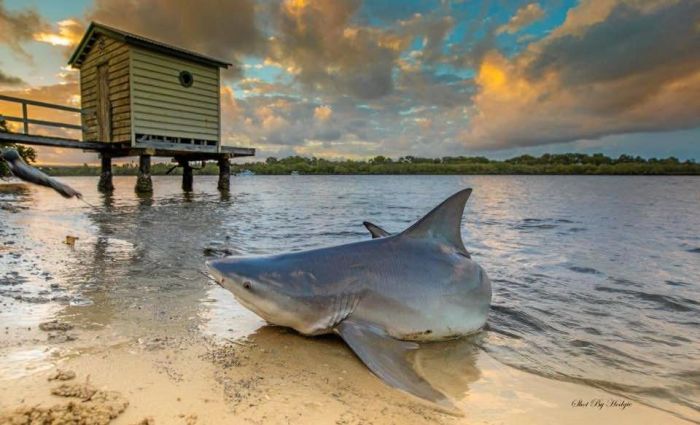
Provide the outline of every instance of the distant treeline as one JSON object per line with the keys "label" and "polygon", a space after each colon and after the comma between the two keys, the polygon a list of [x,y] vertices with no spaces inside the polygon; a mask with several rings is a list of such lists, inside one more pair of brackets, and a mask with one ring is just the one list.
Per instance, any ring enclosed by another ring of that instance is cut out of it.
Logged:
{"label": "distant treeline", "polygon": [[[260,175],[311,174],[581,174],[592,175],[596,174],[617,175],[700,175],[700,165],[693,160],[681,161],[674,157],[659,159],[654,158],[646,159],[638,156],[622,155],[616,158],[611,158],[601,154],[570,154],[545,154],[538,157],[523,155],[505,160],[491,160],[485,157],[468,157],[464,156],[436,158],[426,158],[407,156],[396,159],[380,156],[364,161],[343,160],[335,161],[312,157],[293,156],[280,159],[272,157],[263,162],[252,162],[233,164],[232,173],[248,170]],[[42,167],[47,173],[55,175],[99,175],[99,168],[85,165],[81,167]],[[114,165],[113,170],[114,175],[135,175],[137,171],[137,164]],[[152,175],[163,175],[173,168],[173,164],[152,164]],[[195,174],[208,175],[219,174],[216,164],[208,163],[205,167],[195,171]],[[169,174],[181,174],[181,168],[176,168]]]}

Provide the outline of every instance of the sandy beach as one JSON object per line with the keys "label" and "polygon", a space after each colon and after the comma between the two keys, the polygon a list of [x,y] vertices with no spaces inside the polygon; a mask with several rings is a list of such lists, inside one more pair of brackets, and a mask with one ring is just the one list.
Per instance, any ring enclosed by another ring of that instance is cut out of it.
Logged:
{"label": "sandy beach", "polygon": [[307,338],[283,328],[264,326],[249,337],[240,340],[220,341],[191,334],[184,337],[163,336],[136,340],[121,338],[105,328],[97,331],[77,328],[47,332],[40,329],[23,329],[8,333],[2,348],[3,368],[0,372],[0,424],[23,424],[33,414],[62,419],[52,423],[72,423],[71,419],[80,418],[88,423],[141,424],[218,424],[222,423],[293,424],[585,424],[589,423],[632,424],[680,424],[689,423],[672,415],[614,395],[584,386],[541,378],[500,364],[469,341],[434,344],[417,352],[414,363],[424,376],[453,399],[464,416],[447,414],[387,386],[369,372],[340,339],[333,337]]}

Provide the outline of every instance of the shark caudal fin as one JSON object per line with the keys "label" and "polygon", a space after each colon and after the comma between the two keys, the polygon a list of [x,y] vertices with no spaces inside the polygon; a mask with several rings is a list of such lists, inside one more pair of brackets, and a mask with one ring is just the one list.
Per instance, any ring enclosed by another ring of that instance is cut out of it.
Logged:
{"label": "shark caudal fin", "polygon": [[451,196],[406,230],[401,234],[409,237],[428,238],[430,237],[442,240],[452,245],[462,251],[466,253],[461,236],[461,221],[466,203],[472,193],[472,189],[468,188],[458,192]]}
{"label": "shark caudal fin", "polygon": [[370,222],[364,220],[363,224],[367,229],[370,233],[373,239],[389,236],[391,234],[382,228]]}
{"label": "shark caudal fin", "polygon": [[459,412],[446,396],[434,388],[414,370],[407,358],[408,353],[419,348],[417,343],[395,339],[376,326],[360,320],[346,319],[336,327],[336,331],[370,370],[378,377],[391,386],[404,391],[412,395],[436,404],[440,409],[452,414],[459,414]]}

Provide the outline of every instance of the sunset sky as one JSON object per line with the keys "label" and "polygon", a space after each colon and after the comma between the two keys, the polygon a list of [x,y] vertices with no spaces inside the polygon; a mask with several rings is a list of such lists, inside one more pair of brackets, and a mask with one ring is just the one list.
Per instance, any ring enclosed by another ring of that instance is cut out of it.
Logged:
{"label": "sunset sky", "polygon": [[[91,20],[218,57],[236,65],[224,74],[222,94],[224,143],[258,148],[258,158],[296,154],[340,158],[469,155],[503,158],[523,153],[596,152],[700,159],[700,0],[460,1],[295,0],[291,1],[83,0],[0,0],[0,93],[64,104],[80,105],[77,73],[66,67],[67,59]],[[41,163],[94,163],[95,155],[70,150],[40,149]],[[0,113],[18,114],[5,103],[0,102]]]}

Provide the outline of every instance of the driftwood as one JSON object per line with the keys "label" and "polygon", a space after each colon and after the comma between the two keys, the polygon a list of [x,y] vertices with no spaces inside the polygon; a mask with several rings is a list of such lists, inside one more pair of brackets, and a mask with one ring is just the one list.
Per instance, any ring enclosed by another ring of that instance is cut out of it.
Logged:
{"label": "driftwood", "polygon": [[7,162],[8,167],[14,176],[24,181],[38,185],[49,187],[53,189],[64,197],[69,198],[75,197],[82,200],[82,194],[69,186],[49,176],[37,169],[28,165],[20,156],[18,152],[14,149],[9,149],[2,152],[0,157]]}

